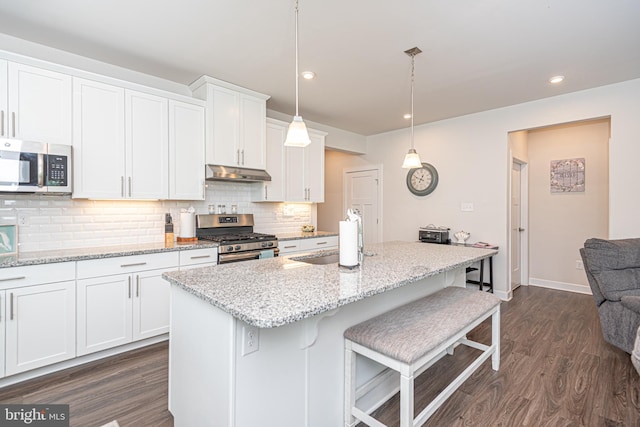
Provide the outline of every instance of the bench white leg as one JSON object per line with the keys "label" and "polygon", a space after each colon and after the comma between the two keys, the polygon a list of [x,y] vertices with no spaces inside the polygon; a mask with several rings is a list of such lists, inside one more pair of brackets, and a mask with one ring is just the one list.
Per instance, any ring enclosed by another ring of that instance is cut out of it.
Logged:
{"label": "bench white leg", "polygon": [[344,391],[345,395],[344,420],[345,427],[351,427],[356,424],[356,420],[352,413],[352,409],[355,405],[356,368],[355,370],[356,355],[352,350],[351,342],[347,340],[345,343],[345,372],[345,376],[344,381],[345,387]]}
{"label": "bench white leg", "polygon": [[411,376],[406,376],[401,373],[400,380],[400,427],[413,427],[414,415],[414,378],[412,372]]}
{"label": "bench white leg", "polygon": [[500,361],[500,306],[498,306],[495,313],[492,316],[492,345],[496,347],[492,356],[492,369],[496,371],[499,369]]}

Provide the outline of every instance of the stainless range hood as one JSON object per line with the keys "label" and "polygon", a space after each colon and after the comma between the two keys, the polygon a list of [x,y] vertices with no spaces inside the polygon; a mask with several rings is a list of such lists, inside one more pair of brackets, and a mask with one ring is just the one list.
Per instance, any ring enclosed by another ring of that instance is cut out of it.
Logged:
{"label": "stainless range hood", "polygon": [[271,181],[271,176],[266,171],[262,170],[237,167],[232,167],[216,165],[205,165],[205,179],[209,181],[231,181],[250,182]]}

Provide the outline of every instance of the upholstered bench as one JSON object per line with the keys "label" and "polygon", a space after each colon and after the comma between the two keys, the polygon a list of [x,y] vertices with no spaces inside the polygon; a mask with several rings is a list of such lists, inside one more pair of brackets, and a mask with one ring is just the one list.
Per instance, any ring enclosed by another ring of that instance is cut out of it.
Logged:
{"label": "upholstered bench", "polygon": [[[500,314],[500,299],[493,294],[457,287],[447,287],[432,294],[351,327],[345,330],[345,426],[352,427],[360,420],[370,426],[385,426],[356,406],[356,353],[366,357],[400,373],[400,427],[421,426],[468,377],[491,355],[493,370],[499,369]],[[414,378],[446,354],[453,354],[453,346],[459,343],[481,350],[481,354],[457,377],[414,419]],[[468,340],[466,334],[492,315],[492,340],[490,346]]]}

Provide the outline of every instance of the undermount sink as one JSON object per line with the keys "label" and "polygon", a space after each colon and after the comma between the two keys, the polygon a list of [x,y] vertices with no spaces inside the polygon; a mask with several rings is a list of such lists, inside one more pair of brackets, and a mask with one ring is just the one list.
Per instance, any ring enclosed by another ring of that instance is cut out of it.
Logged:
{"label": "undermount sink", "polygon": [[304,257],[293,258],[293,260],[306,263],[317,265],[324,265],[338,263],[339,261],[339,253],[332,254],[328,254],[316,256]]}

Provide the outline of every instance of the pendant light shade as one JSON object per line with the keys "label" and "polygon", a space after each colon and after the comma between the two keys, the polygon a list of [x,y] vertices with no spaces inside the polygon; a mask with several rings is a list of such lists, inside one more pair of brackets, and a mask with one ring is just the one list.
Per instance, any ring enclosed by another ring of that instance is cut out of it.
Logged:
{"label": "pendant light shade", "polygon": [[410,148],[405,158],[401,168],[409,169],[418,168],[422,166],[421,160],[414,147],[414,61],[416,55],[422,52],[419,48],[415,47],[404,52],[411,57],[411,114],[410,137]]}
{"label": "pendant light shade", "polygon": [[301,116],[295,115],[293,119],[288,128],[287,136],[284,144],[285,146],[298,147],[304,147],[310,144],[310,140],[306,126]]}
{"label": "pendant light shade", "polygon": [[299,104],[299,82],[298,59],[298,13],[299,9],[298,4],[298,0],[296,0],[295,13],[295,81],[296,103],[296,111],[292,121],[289,126],[286,139],[284,145],[294,147],[305,147],[310,144],[310,140],[306,126],[302,118],[299,114],[298,108]]}

